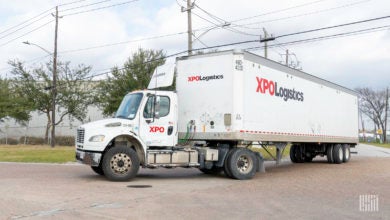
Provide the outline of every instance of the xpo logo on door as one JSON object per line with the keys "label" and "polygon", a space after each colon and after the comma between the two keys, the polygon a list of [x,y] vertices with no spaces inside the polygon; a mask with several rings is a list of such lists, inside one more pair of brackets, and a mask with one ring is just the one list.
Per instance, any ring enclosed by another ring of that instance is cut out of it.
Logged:
{"label": "xpo logo on door", "polygon": [[150,129],[150,131],[148,132],[153,133],[162,133],[166,130],[165,129],[164,127],[155,126],[151,126]]}

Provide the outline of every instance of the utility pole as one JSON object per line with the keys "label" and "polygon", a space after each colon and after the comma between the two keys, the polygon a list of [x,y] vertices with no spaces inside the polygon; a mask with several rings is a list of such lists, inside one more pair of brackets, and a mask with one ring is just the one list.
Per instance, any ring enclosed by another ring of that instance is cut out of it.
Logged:
{"label": "utility pole", "polygon": [[57,45],[58,25],[58,6],[56,6],[55,21],[55,33],[54,44],[53,63],[53,73],[52,92],[52,121],[51,140],[51,147],[54,148],[55,146],[55,118],[56,100],[56,96],[57,90],[56,85],[57,65]]}
{"label": "utility pole", "polygon": [[[268,48],[268,44],[267,41],[264,41],[264,57],[267,58],[268,56],[268,50],[267,52]],[[264,39],[268,39],[268,34],[265,28],[263,28],[264,35]]]}
{"label": "utility pole", "polygon": [[[192,55],[192,25],[191,10],[193,6],[191,2],[191,0],[187,0],[187,7],[184,11],[187,11],[188,23],[188,55]],[[183,7],[182,10],[183,11]]]}
{"label": "utility pole", "polygon": [[388,87],[386,89],[386,100],[385,105],[386,103],[385,108],[385,116],[384,129],[383,133],[384,137],[384,143],[387,143],[387,124],[389,104],[388,102],[389,98],[389,94]]}

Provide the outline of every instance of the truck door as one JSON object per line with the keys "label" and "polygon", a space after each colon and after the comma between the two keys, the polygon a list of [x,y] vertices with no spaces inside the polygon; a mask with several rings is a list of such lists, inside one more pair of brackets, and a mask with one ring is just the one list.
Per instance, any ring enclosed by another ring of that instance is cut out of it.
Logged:
{"label": "truck door", "polygon": [[[176,123],[174,122],[175,118],[175,109],[172,108],[172,101],[170,97],[162,95],[155,96],[155,95],[149,96],[142,112],[141,111],[140,133],[141,139],[145,142],[147,146],[173,146],[175,142],[176,134]],[[155,108],[157,105],[159,109]],[[157,115],[153,113],[158,113]]]}

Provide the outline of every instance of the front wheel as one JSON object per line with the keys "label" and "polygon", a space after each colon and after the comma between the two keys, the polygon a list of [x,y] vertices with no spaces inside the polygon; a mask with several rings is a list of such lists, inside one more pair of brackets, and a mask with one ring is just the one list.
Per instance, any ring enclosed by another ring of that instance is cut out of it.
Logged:
{"label": "front wheel", "polygon": [[255,154],[251,151],[247,149],[239,148],[235,148],[229,157],[226,165],[228,166],[228,170],[230,171],[231,177],[237,179],[241,180],[250,179],[255,175],[256,171],[256,159]]}
{"label": "front wheel", "polygon": [[132,149],[126,146],[114,146],[113,148],[109,149],[104,157],[102,166],[104,174],[109,180],[114,181],[127,181],[135,177],[139,169],[140,163],[136,152]]}

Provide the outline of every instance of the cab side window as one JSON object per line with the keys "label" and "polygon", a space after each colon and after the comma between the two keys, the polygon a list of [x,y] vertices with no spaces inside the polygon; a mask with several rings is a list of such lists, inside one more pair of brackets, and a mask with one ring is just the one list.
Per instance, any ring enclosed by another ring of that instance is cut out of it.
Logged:
{"label": "cab side window", "polygon": [[[164,117],[168,115],[170,111],[170,101],[169,97],[165,96],[160,96],[160,104],[159,117]],[[145,106],[143,116],[144,114],[144,118],[153,118],[154,107],[155,101],[155,96],[150,96],[152,97],[149,97]]]}

